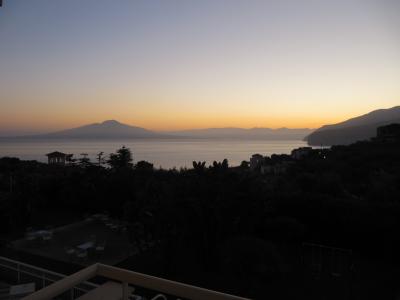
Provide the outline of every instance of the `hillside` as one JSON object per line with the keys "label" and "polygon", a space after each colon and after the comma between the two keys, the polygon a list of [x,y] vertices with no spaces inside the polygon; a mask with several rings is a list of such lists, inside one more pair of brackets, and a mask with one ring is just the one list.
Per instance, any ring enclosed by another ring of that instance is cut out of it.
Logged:
{"label": "hillside", "polygon": [[364,115],[347,120],[343,122],[331,125],[326,125],[318,129],[305,138],[309,145],[319,146],[320,145],[328,146],[333,145],[347,145],[362,140],[367,140],[375,136],[377,127],[393,123],[400,123],[400,105],[392,108],[376,110]]}

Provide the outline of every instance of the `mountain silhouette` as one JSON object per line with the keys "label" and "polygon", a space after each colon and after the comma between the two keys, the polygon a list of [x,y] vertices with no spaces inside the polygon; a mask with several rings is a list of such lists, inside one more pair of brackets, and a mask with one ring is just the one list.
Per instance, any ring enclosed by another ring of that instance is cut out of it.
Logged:
{"label": "mountain silhouette", "polygon": [[302,128],[297,129],[281,128],[276,129],[264,128],[252,128],[248,129],[231,127],[223,128],[216,128],[198,129],[175,131],[152,131],[141,127],[133,126],[121,123],[115,120],[108,120],[101,123],[96,123],[50,133],[31,135],[10,136],[7,138],[23,138],[34,139],[38,138],[45,139],[118,139],[125,138],[129,139],[138,138],[164,138],[162,139],[173,138],[181,139],[190,138],[221,138],[244,139],[284,140],[303,140],[306,136],[312,132],[312,129]]}
{"label": "mountain silhouette", "polygon": [[46,138],[85,138],[96,139],[103,138],[107,139],[112,138],[138,138],[159,137],[160,134],[140,127],[132,126],[121,123],[115,120],[108,120],[101,123],[96,123],[83,126],[42,135],[39,137]]}
{"label": "mountain silhouette", "polygon": [[379,126],[387,125],[393,123],[400,123],[400,105],[392,108],[376,110],[364,115],[350,119],[346,121],[336,124],[323,126],[312,133],[305,138],[309,145],[319,146],[320,145],[328,146],[335,145],[347,145],[359,141],[369,139],[376,136],[376,131]]}
{"label": "mountain silhouette", "polygon": [[301,140],[313,131],[311,130],[313,129],[303,128],[294,129],[284,128],[273,129],[269,128],[252,128],[248,129],[232,127],[227,127],[225,128],[215,128],[197,129],[177,131],[172,131],[168,132],[169,135],[186,137],[205,138],[239,138],[243,139],[250,138],[280,140],[288,140],[297,139]]}

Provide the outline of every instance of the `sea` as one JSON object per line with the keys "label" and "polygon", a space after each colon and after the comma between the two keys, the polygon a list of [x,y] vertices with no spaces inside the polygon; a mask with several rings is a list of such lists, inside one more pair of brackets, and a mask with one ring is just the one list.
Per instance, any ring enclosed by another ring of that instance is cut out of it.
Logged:
{"label": "sea", "polygon": [[58,151],[74,155],[74,158],[80,158],[84,152],[94,161],[97,153],[103,152],[106,157],[111,153],[115,152],[120,147],[124,146],[132,150],[134,162],[144,160],[150,162],[157,168],[171,169],[172,168],[192,168],[192,161],[205,161],[208,166],[214,161],[221,161],[226,158],[231,166],[238,166],[244,160],[249,160],[252,154],[258,153],[263,155],[282,154],[289,154],[293,149],[306,146],[306,142],[299,140],[249,140],[227,139],[151,139],[117,140],[60,140],[32,139],[28,140],[22,139],[10,139],[2,138],[0,141],[0,157],[16,157],[25,160],[36,160],[42,162],[47,162],[46,154],[54,151]]}

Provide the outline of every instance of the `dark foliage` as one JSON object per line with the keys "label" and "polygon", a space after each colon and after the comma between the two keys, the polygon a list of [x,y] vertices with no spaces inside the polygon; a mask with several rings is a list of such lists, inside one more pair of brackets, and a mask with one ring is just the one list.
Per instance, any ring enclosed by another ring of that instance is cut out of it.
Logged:
{"label": "dark foliage", "polygon": [[[207,275],[208,280],[219,283],[218,276],[224,276],[229,283],[220,284],[227,290],[249,296],[257,296],[257,292],[269,281],[273,289],[273,278],[282,278],[282,267],[290,262],[284,262],[276,247],[295,245],[310,242],[351,249],[369,257],[383,257],[395,262],[400,248],[400,143],[382,143],[374,141],[313,151],[307,158],[293,162],[285,173],[265,175],[249,171],[247,163],[242,163],[240,167],[229,168],[227,160],[215,162],[208,169],[204,162],[193,162],[193,169],[171,170],[154,169],[152,164],[142,161],[133,166],[131,151],[124,147],[111,155],[108,163],[111,168],[103,167],[99,156],[99,163],[93,164],[81,160],[79,164],[62,167],[11,158],[0,158],[0,213],[1,231],[7,232],[31,226],[34,215],[43,210],[66,210],[81,214],[107,211],[114,216],[129,221],[133,240],[138,237],[135,232],[154,237],[162,243],[161,260],[164,274],[179,279],[186,274],[177,262],[187,255],[191,255],[190,269]],[[289,156],[272,156],[271,161],[290,160]],[[233,283],[241,281],[240,289]],[[201,279],[200,283],[210,283]]]}

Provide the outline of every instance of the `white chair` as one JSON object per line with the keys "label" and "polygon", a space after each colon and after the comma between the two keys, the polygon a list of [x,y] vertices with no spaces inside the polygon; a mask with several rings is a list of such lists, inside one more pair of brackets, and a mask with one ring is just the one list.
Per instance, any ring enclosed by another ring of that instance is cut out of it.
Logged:
{"label": "white chair", "polygon": [[104,252],[105,248],[105,244],[107,243],[104,242],[102,243],[97,244],[95,248],[96,252],[100,253]]}
{"label": "white chair", "polygon": [[86,250],[79,250],[81,251],[77,251],[76,254],[77,258],[82,259],[86,259],[88,255]]}
{"label": "white chair", "polygon": [[53,233],[49,232],[42,235],[43,242],[44,241],[48,241],[52,239],[52,234]]}
{"label": "white chair", "polygon": [[73,255],[75,253],[75,249],[72,247],[66,247],[65,249],[65,253],[68,255]]}

